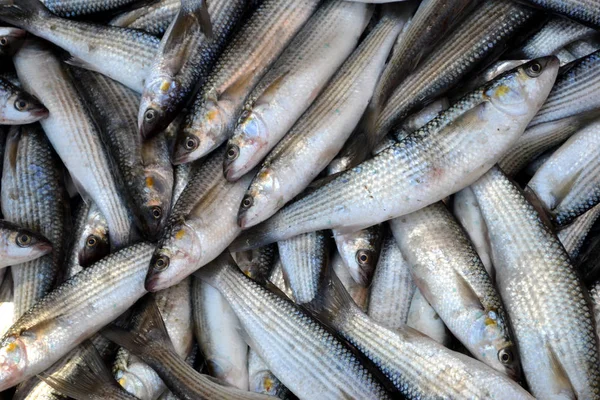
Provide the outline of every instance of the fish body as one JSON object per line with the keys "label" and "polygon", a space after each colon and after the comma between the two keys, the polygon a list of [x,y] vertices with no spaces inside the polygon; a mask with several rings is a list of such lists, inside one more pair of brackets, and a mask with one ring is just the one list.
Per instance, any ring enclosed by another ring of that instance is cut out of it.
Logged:
{"label": "fish body", "polygon": [[118,15],[109,22],[110,25],[142,30],[150,34],[158,36],[163,35],[179,11],[181,4],[181,0],[162,0],[155,3],[132,10]]}
{"label": "fish body", "polygon": [[596,205],[582,215],[576,218],[573,222],[563,229],[558,232],[557,236],[572,260],[577,260],[582,246],[583,245],[588,234],[600,216],[600,205]]}
{"label": "fish body", "polygon": [[529,3],[555,13],[563,15],[568,18],[573,19],[589,26],[599,29],[600,27],[600,2],[597,0],[527,0],[524,2]]}

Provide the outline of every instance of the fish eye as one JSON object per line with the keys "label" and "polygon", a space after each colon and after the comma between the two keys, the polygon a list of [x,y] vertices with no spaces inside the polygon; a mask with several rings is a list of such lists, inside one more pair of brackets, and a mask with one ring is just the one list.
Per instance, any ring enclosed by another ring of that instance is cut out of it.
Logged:
{"label": "fish eye", "polygon": [[507,349],[501,349],[498,353],[498,358],[501,363],[506,365],[512,363],[513,359],[513,355],[511,351]]}
{"label": "fish eye", "polygon": [[145,121],[148,122],[153,122],[155,119],[157,115],[156,111],[152,109],[149,109],[145,112],[144,117]]}
{"label": "fish eye", "polygon": [[163,271],[169,267],[170,261],[169,257],[168,257],[164,255],[159,255],[161,256],[156,257],[153,263],[153,269],[158,272]]}
{"label": "fish eye", "polygon": [[89,247],[93,247],[97,245],[98,241],[97,237],[93,235],[90,235],[86,240],[86,246]]}
{"label": "fish eye", "polygon": [[26,247],[30,245],[32,241],[32,237],[30,235],[23,233],[19,235],[18,235],[16,239],[16,242],[18,246],[22,247]]}
{"label": "fish eye", "polygon": [[533,62],[532,64],[527,67],[526,72],[528,76],[532,77],[536,77],[540,75],[543,69],[543,68],[540,63],[536,62]]}
{"label": "fish eye", "polygon": [[358,250],[356,254],[356,259],[358,264],[361,265],[367,265],[371,259],[370,252],[371,251],[365,250]]}
{"label": "fish eye", "polygon": [[198,146],[198,141],[195,137],[191,136],[187,136],[184,143],[185,150],[191,151],[195,150]]}
{"label": "fish eye", "polygon": [[28,104],[26,100],[22,99],[17,99],[14,104],[15,108],[19,111],[21,111],[25,110]]}
{"label": "fish eye", "polygon": [[162,216],[162,211],[161,207],[157,206],[153,206],[155,207],[152,207],[152,216],[156,219],[160,219]]}
{"label": "fish eye", "polygon": [[242,208],[247,209],[253,205],[253,197],[250,195],[245,195],[242,201]]}
{"label": "fish eye", "polygon": [[0,46],[4,46],[8,45],[8,39],[6,37],[2,37],[1,39],[0,37]]}
{"label": "fish eye", "polygon": [[239,147],[235,145],[230,145],[227,150],[226,155],[227,159],[232,161],[236,159],[239,155]]}

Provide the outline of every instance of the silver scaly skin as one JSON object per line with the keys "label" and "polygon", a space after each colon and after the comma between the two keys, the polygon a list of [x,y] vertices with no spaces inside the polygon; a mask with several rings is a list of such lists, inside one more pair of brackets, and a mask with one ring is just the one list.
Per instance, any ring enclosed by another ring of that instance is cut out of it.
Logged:
{"label": "silver scaly skin", "polygon": [[236,180],[255,167],[284,136],[312,103],[338,69],[355,48],[363,31],[371,16],[373,7],[367,5],[354,3],[342,0],[326,1],[308,21],[271,68],[248,96],[242,114],[228,143],[228,148],[224,162],[224,173],[228,180]]}
{"label": "silver scaly skin", "polygon": [[242,228],[250,227],[265,220],[305,189],[329,163],[341,149],[359,122],[383,68],[387,57],[396,38],[409,17],[406,6],[385,8],[381,19],[337,72],[327,86],[315,101],[265,159],[253,180],[241,205],[238,217],[238,222]]}
{"label": "silver scaly skin", "polygon": [[252,279],[262,284],[265,284],[274,269],[276,262],[280,262],[278,254],[277,244],[272,244],[257,249],[239,253],[233,253],[232,256],[243,273]]}
{"label": "silver scaly skin", "polygon": [[[52,251],[52,243],[42,235],[32,230],[24,228],[20,226],[4,220],[0,220],[0,268],[4,268],[12,265],[19,264],[34,260],[46,255]],[[0,277],[0,284],[2,280]]]}
{"label": "silver scaly skin", "polygon": [[506,0],[486,0],[472,13],[460,23],[458,27],[443,40],[436,47],[412,74],[405,78],[394,91],[378,116],[375,129],[371,131],[370,142],[375,145],[414,109],[428,100],[438,97],[456,83],[490,54],[502,46],[533,17],[534,12],[530,9]]}
{"label": "silver scaly skin", "polygon": [[582,39],[569,44],[566,47],[567,50],[577,58],[585,57],[591,54],[600,50],[600,36],[596,35],[589,38]]}
{"label": "silver scaly skin", "polygon": [[87,101],[102,134],[103,142],[107,144],[111,157],[118,167],[127,194],[128,206],[132,210],[141,233],[150,240],[156,238],[167,220],[171,206],[173,182],[173,168],[170,162],[169,152],[164,134],[159,134],[145,141],[139,136],[136,123],[136,117],[140,102],[139,95],[116,81],[94,72],[71,68],[81,94]]}
{"label": "silver scaly skin", "polygon": [[203,87],[196,96],[188,114],[182,130],[179,135],[173,158],[175,164],[193,161],[207,154],[229,139],[241,112],[246,98],[254,87],[304,24],[315,11],[321,0],[264,0],[236,33],[219,58],[211,72],[203,83]]}
{"label": "silver scaly skin", "polygon": [[174,182],[173,185],[173,196],[171,202],[171,206],[173,211],[175,205],[178,201],[181,195],[187,186],[191,177],[193,170],[194,163],[189,163],[185,164],[180,164],[173,167]]}
{"label": "silver scaly skin", "polygon": [[157,52],[159,41],[156,37],[141,31],[132,29],[94,24],[61,18],[54,15],[37,0],[19,0],[18,4],[5,4],[0,6],[0,20],[13,24],[66,50],[71,56],[69,63],[99,72],[121,83],[135,91],[141,93],[152,62]]}
{"label": "silver scaly skin", "polygon": [[287,283],[292,291],[295,302],[299,304],[306,303],[312,301],[318,292],[318,286],[322,273],[327,267],[329,263],[330,242],[327,233],[323,231],[305,233],[277,243],[281,262],[285,279]]}
{"label": "silver scaly skin", "polygon": [[[15,68],[25,88],[30,89],[45,103],[52,115],[40,122],[52,145],[65,165],[81,194],[90,198],[96,204],[108,221],[111,246],[117,249],[129,243],[132,234],[133,224],[129,210],[126,205],[108,156],[104,148],[99,131],[88,112],[87,105],[78,93],[64,66],[42,41],[28,40],[15,57]],[[44,69],[38,66],[45,65]]]}
{"label": "silver scaly skin", "polygon": [[288,299],[284,299],[262,287],[242,274],[229,255],[225,254],[210,265],[201,269],[195,275],[219,290],[227,300],[239,319],[248,337],[250,347],[257,352],[281,382],[300,398],[338,399],[342,398],[373,399],[385,399],[389,398],[385,390],[346,345],[324,328],[314,319]]}
{"label": "silver scaly skin", "polygon": [[133,6],[144,1],[136,0],[40,0],[53,14],[66,18],[70,18],[97,13],[101,12],[112,11]]}
{"label": "silver scaly skin", "polygon": [[496,271],[496,281],[512,326],[520,356],[524,374],[532,394],[538,398],[551,399],[577,398],[584,399],[600,399],[600,375],[598,349],[598,340],[594,331],[592,311],[587,299],[587,292],[561,243],[542,221],[535,209],[526,199],[522,191],[497,168],[493,168],[472,186],[487,224],[492,247],[493,260]]}
{"label": "silver scaly skin", "polygon": [[596,0],[526,0],[523,2],[532,4],[543,8],[549,11],[563,15],[570,19],[578,21],[593,28],[600,29],[600,1]]}
{"label": "silver scaly skin", "polygon": [[232,386],[242,390],[248,390],[248,346],[239,331],[239,320],[221,293],[213,287],[197,278],[193,278],[192,294],[193,308],[194,333],[208,368],[210,375]]}
{"label": "silver scaly skin", "polygon": [[36,303],[32,308],[16,321],[0,341],[0,390],[4,390],[21,382],[45,370],[78,345],[123,313],[145,294],[144,279],[154,246],[147,243],[140,243],[128,247],[110,255],[86,269],[58,287]]}
{"label": "silver scaly skin", "polygon": [[[162,39],[151,69],[146,79],[138,114],[138,128],[142,137],[147,138],[155,135],[167,127],[176,117],[193,95],[197,86],[203,84],[247,8],[246,0],[213,0],[208,2],[200,0],[182,0],[180,9]],[[210,21],[206,21],[207,17],[206,13],[210,14]]]}
{"label": "silver scaly skin", "polygon": [[231,247],[233,251],[256,247],[306,232],[332,228],[346,232],[356,230],[418,210],[466,187],[483,175],[511,146],[523,132],[549,93],[558,71],[558,60],[552,56],[532,61],[506,73],[466,96],[419,130],[368,160],[346,172],[297,201],[288,205],[264,223],[252,229],[244,231]]}
{"label": "silver scaly skin", "polygon": [[533,399],[523,388],[503,374],[472,358],[447,349],[430,338],[410,328],[406,327],[396,330],[389,329],[369,318],[352,300],[335,274],[323,280],[320,294],[315,301],[307,307],[324,320],[374,363],[406,399],[472,399],[476,398],[495,399]]}
{"label": "silver scaly skin", "polygon": [[557,232],[557,236],[572,260],[577,260],[581,247],[594,224],[600,216],[600,203],[587,211],[582,215],[578,217],[570,224],[563,229]]}
{"label": "silver scaly skin", "polygon": [[65,250],[64,246],[65,236],[69,229],[69,203],[64,182],[64,171],[50,144],[38,124],[16,127],[12,129],[7,140],[2,179],[2,212],[7,220],[44,235],[52,245],[52,253],[20,265],[14,265],[11,269],[14,285],[15,318],[19,317],[24,313],[39,299],[46,295],[53,287],[58,278],[60,267],[64,261]]}
{"label": "silver scaly skin", "polygon": [[40,120],[48,116],[48,111],[40,101],[30,94],[21,88],[16,86],[4,78],[0,78],[0,124],[5,125],[14,125],[29,124]]}
{"label": "silver scaly skin", "polygon": [[507,318],[501,299],[481,261],[463,230],[443,203],[438,202],[413,213],[391,220],[390,227],[402,253],[408,264],[415,283],[423,295],[440,316],[448,328],[476,359],[518,381],[520,377],[520,369],[517,350],[514,345],[509,331]]}
{"label": "silver scaly skin", "polygon": [[410,273],[409,267],[398,246],[393,236],[389,232],[385,237],[370,289],[369,302],[367,314],[375,321],[390,329],[396,329],[406,324],[411,303],[416,287]]}
{"label": "silver scaly skin", "polygon": [[109,22],[109,25],[124,27],[142,30],[150,34],[158,36],[163,34],[176,16],[180,8],[181,4],[181,0],[162,0],[153,4],[138,8],[118,15]]}
{"label": "silver scaly skin", "polygon": [[597,119],[569,138],[536,172],[527,185],[528,189],[533,192],[543,207],[550,215],[556,225],[564,226],[600,202],[600,119]]}

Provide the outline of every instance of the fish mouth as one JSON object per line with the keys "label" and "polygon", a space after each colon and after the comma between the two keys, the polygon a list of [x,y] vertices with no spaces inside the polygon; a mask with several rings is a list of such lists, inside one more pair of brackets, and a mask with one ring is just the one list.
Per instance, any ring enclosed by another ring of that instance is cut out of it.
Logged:
{"label": "fish mouth", "polygon": [[148,275],[145,281],[145,289],[149,292],[156,292],[161,289],[159,276],[151,271],[149,271]]}
{"label": "fish mouth", "polygon": [[47,242],[43,241],[45,242],[39,242],[37,246],[38,250],[44,254],[46,254],[50,253],[53,249],[53,247],[51,243]]}
{"label": "fish mouth", "polygon": [[47,117],[49,114],[49,110],[42,106],[35,108],[34,108],[28,111],[33,117],[40,118],[40,119],[43,118]]}

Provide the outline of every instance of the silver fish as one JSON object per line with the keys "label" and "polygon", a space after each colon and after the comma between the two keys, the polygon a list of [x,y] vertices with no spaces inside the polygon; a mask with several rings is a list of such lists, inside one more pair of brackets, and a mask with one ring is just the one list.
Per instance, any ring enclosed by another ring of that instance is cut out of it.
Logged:
{"label": "silver fish", "polygon": [[557,233],[557,236],[572,260],[577,260],[579,253],[588,233],[589,233],[593,226],[600,216],[600,205],[596,205],[582,215],[578,217],[569,225]]}
{"label": "silver fish", "polygon": [[596,0],[526,0],[525,3],[530,3],[548,10],[565,16],[600,30],[600,3]]}
{"label": "silver fish", "polygon": [[591,307],[586,300],[585,289],[565,250],[557,238],[546,226],[518,187],[514,184],[497,168],[493,168],[472,186],[487,225],[492,247],[493,262],[496,270],[496,281],[514,332],[525,376],[533,395],[542,398],[598,398],[600,394],[600,375],[597,337],[594,331]]}

